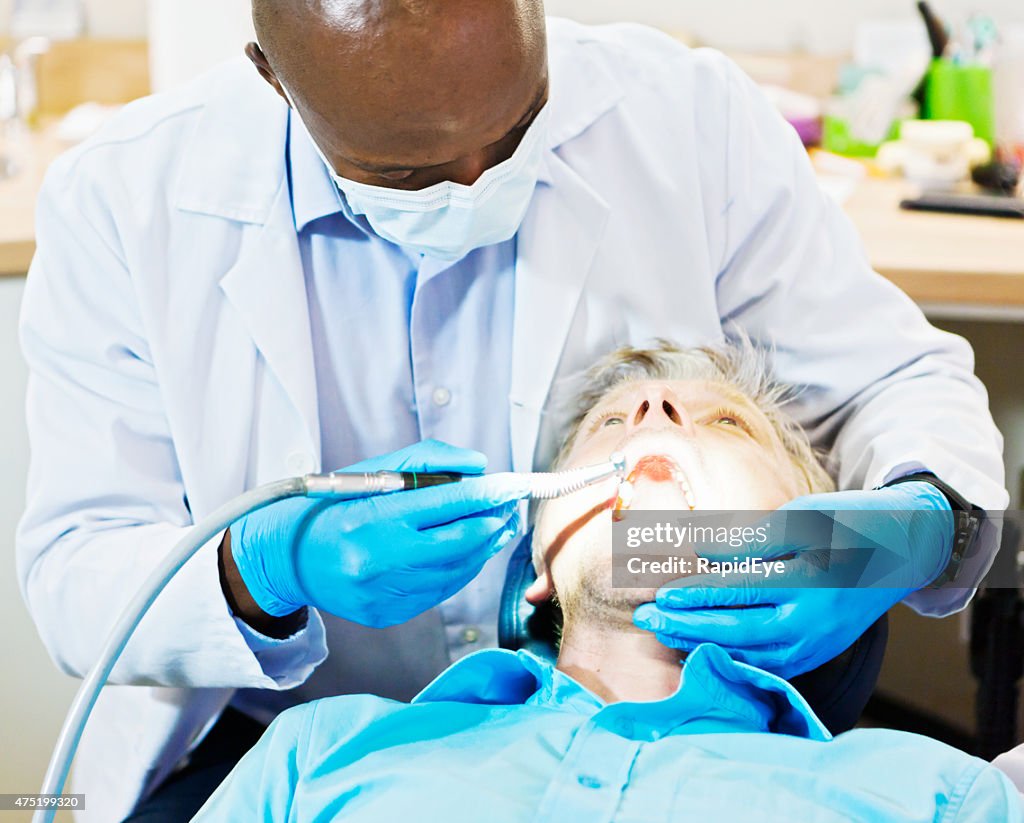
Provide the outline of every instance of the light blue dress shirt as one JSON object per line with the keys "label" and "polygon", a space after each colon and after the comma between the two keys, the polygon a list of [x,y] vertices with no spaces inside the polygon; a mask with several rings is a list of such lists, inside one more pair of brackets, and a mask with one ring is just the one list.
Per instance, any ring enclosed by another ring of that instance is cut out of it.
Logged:
{"label": "light blue dress shirt", "polygon": [[705,644],[690,654],[675,694],[656,702],[607,704],[551,664],[524,651],[482,650],[453,664],[408,705],[366,695],[329,698],[291,709],[280,716],[222,784],[194,820],[333,821],[560,821],[775,821],[782,823],[821,821],[1020,823],[1020,797],[1007,778],[988,764],[923,736],[878,729],[854,730],[833,739],[793,687],[776,676],[732,660],[721,648]]}
{"label": "light blue dress shirt", "polygon": [[[508,411],[514,304],[515,240],[475,250],[452,264],[411,253],[377,236],[363,217],[354,215],[331,178],[302,122],[292,115],[289,124],[288,162],[293,212],[304,272],[311,327],[321,430],[321,463],[324,471],[340,469],[365,458],[382,455],[429,437],[479,451],[488,456],[488,471],[511,470]],[[485,569],[468,587],[439,606],[447,658],[431,676],[450,661],[497,642],[497,612],[511,545],[485,565]],[[339,619],[322,613],[331,655],[306,683],[282,693],[250,688],[237,692],[232,705],[264,723],[289,706],[311,699],[365,689],[365,677],[354,683],[336,664],[344,653]],[[428,681],[408,684],[409,675],[399,668],[373,690],[394,697],[410,697]],[[268,657],[284,644],[259,635],[237,620],[251,648],[259,654],[265,668],[278,668]],[[284,667],[293,663],[287,653],[277,663]]]}

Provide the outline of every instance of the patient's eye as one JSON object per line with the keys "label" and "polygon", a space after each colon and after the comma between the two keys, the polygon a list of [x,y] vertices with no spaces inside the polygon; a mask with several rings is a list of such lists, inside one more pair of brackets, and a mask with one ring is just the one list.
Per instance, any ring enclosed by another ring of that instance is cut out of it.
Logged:
{"label": "patient's eye", "polygon": [[731,427],[740,429],[753,437],[753,432],[751,427],[743,416],[730,409],[723,408],[715,411],[714,413],[706,418],[705,422],[717,426]]}
{"label": "patient's eye", "polygon": [[625,424],[625,414],[621,412],[606,412],[597,419],[591,427],[591,432],[595,431],[600,428]]}

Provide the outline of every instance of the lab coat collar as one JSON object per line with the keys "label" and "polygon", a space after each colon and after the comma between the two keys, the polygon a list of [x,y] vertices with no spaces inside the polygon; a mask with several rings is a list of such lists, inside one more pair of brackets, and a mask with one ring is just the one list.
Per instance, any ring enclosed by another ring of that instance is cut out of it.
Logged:
{"label": "lab coat collar", "polygon": [[513,354],[509,398],[512,462],[515,471],[531,471],[546,400],[591,267],[596,256],[610,213],[610,207],[577,172],[553,151],[545,159],[551,185],[538,187],[517,238],[513,334]]}
{"label": "lab coat collar", "polygon": [[[264,223],[270,216],[287,170],[288,106],[257,73],[246,58],[238,58],[208,76],[209,85],[193,136],[184,153],[185,157],[176,187],[175,204],[180,209],[249,223]],[[604,63],[590,56],[584,43],[586,29],[563,20],[548,19],[551,123],[549,129],[549,149],[554,150],[576,137],[616,105],[625,93],[621,83]],[[340,210],[337,194],[331,198],[318,182],[315,197],[303,192],[302,223]],[[547,163],[541,173],[541,183],[552,183]],[[294,134],[310,139],[303,129],[295,129]],[[333,184],[323,168],[322,181]]]}
{"label": "lab coat collar", "polygon": [[782,734],[820,741],[829,741],[832,736],[793,686],[775,675],[733,660],[720,646],[701,644],[688,657],[682,668],[679,686],[674,694],[660,701],[607,704],[552,663],[524,650],[516,652],[497,649],[483,650],[470,655],[453,664],[413,699],[412,703],[439,702],[504,705],[531,704],[593,716],[595,723],[613,730],[622,729],[622,720],[627,720],[633,736],[652,739],[674,731],[699,728],[700,721],[714,721],[720,732],[726,727],[735,731]]}
{"label": "lab coat collar", "polygon": [[588,29],[570,21],[548,18],[550,88],[548,105],[552,106],[549,140],[551,150],[545,154],[539,185],[518,235],[514,307],[513,356],[509,399],[513,469],[531,472],[545,404],[588,276],[610,215],[610,206],[563,157],[560,147],[577,137],[618,104],[625,91],[606,64],[593,58],[587,46]]}
{"label": "lab coat collar", "polygon": [[248,223],[263,224],[270,218],[286,172],[287,105],[259,75],[247,59],[239,58],[203,78],[209,84],[191,142],[184,148],[182,166],[176,186],[175,205],[182,210]]}
{"label": "lab coat collar", "polygon": [[286,167],[287,105],[261,80],[247,60],[240,59],[210,75],[212,84],[178,180],[176,203],[183,210],[250,224],[242,235],[242,245],[232,266],[218,284],[301,419],[304,441],[293,443],[292,450],[312,456],[312,470],[319,470],[320,432],[312,343],[304,275],[293,217]]}
{"label": "lab coat collar", "polygon": [[549,128],[549,147],[554,150],[583,133],[604,114],[611,110],[625,96],[624,88],[605,62],[594,59],[586,47],[589,29],[573,22],[556,18],[547,18],[550,89],[548,105],[552,107],[551,122]]}
{"label": "lab coat collar", "polygon": [[235,263],[220,280],[220,286],[228,300],[238,313],[248,333],[304,423],[305,442],[295,444],[294,449],[313,456],[313,470],[320,470],[320,431],[313,348],[304,272],[298,242],[292,219],[288,185],[282,179],[264,225],[252,227],[243,237],[243,244]]}

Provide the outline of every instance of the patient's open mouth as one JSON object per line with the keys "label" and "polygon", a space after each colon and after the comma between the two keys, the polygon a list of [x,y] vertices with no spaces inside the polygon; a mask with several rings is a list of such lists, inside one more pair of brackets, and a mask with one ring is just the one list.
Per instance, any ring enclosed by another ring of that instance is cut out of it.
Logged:
{"label": "patient's open mouth", "polygon": [[694,495],[688,479],[678,463],[667,455],[648,455],[639,459],[625,480],[620,483],[613,515],[629,509],[633,500],[636,482],[642,477],[650,481],[673,483],[680,489],[691,511],[695,508]]}

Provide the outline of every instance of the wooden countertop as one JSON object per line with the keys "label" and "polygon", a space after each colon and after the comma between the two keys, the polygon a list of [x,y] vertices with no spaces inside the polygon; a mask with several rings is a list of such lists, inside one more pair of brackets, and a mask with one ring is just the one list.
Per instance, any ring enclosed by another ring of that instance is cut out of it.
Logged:
{"label": "wooden countertop", "polygon": [[861,183],[844,207],[858,228],[874,268],[899,286],[919,303],[937,303],[1004,308],[1024,306],[1024,220],[905,211],[899,208],[900,201],[916,192],[904,181],[868,179]]}
{"label": "wooden countertop", "polygon": [[[141,97],[149,92],[148,46],[145,40],[104,39],[85,38],[50,42],[45,52],[38,57],[37,72],[38,107],[34,116],[40,123],[53,123],[80,102],[87,101],[116,105]],[[34,251],[34,211],[36,197],[46,169],[56,155],[66,148],[49,129],[29,137],[24,170],[14,177],[0,181],[0,275],[24,275]],[[15,45],[0,35],[0,54]]]}
{"label": "wooden countertop", "polygon": [[[979,307],[1024,307],[1024,221],[1016,220],[908,212],[899,209],[899,201],[912,192],[904,182],[870,179],[863,181],[844,206],[859,229],[874,267],[919,302],[967,305]],[[0,181],[0,275],[24,275],[33,253],[34,202],[47,164],[64,148],[50,130],[34,137],[26,170],[12,179]]]}

